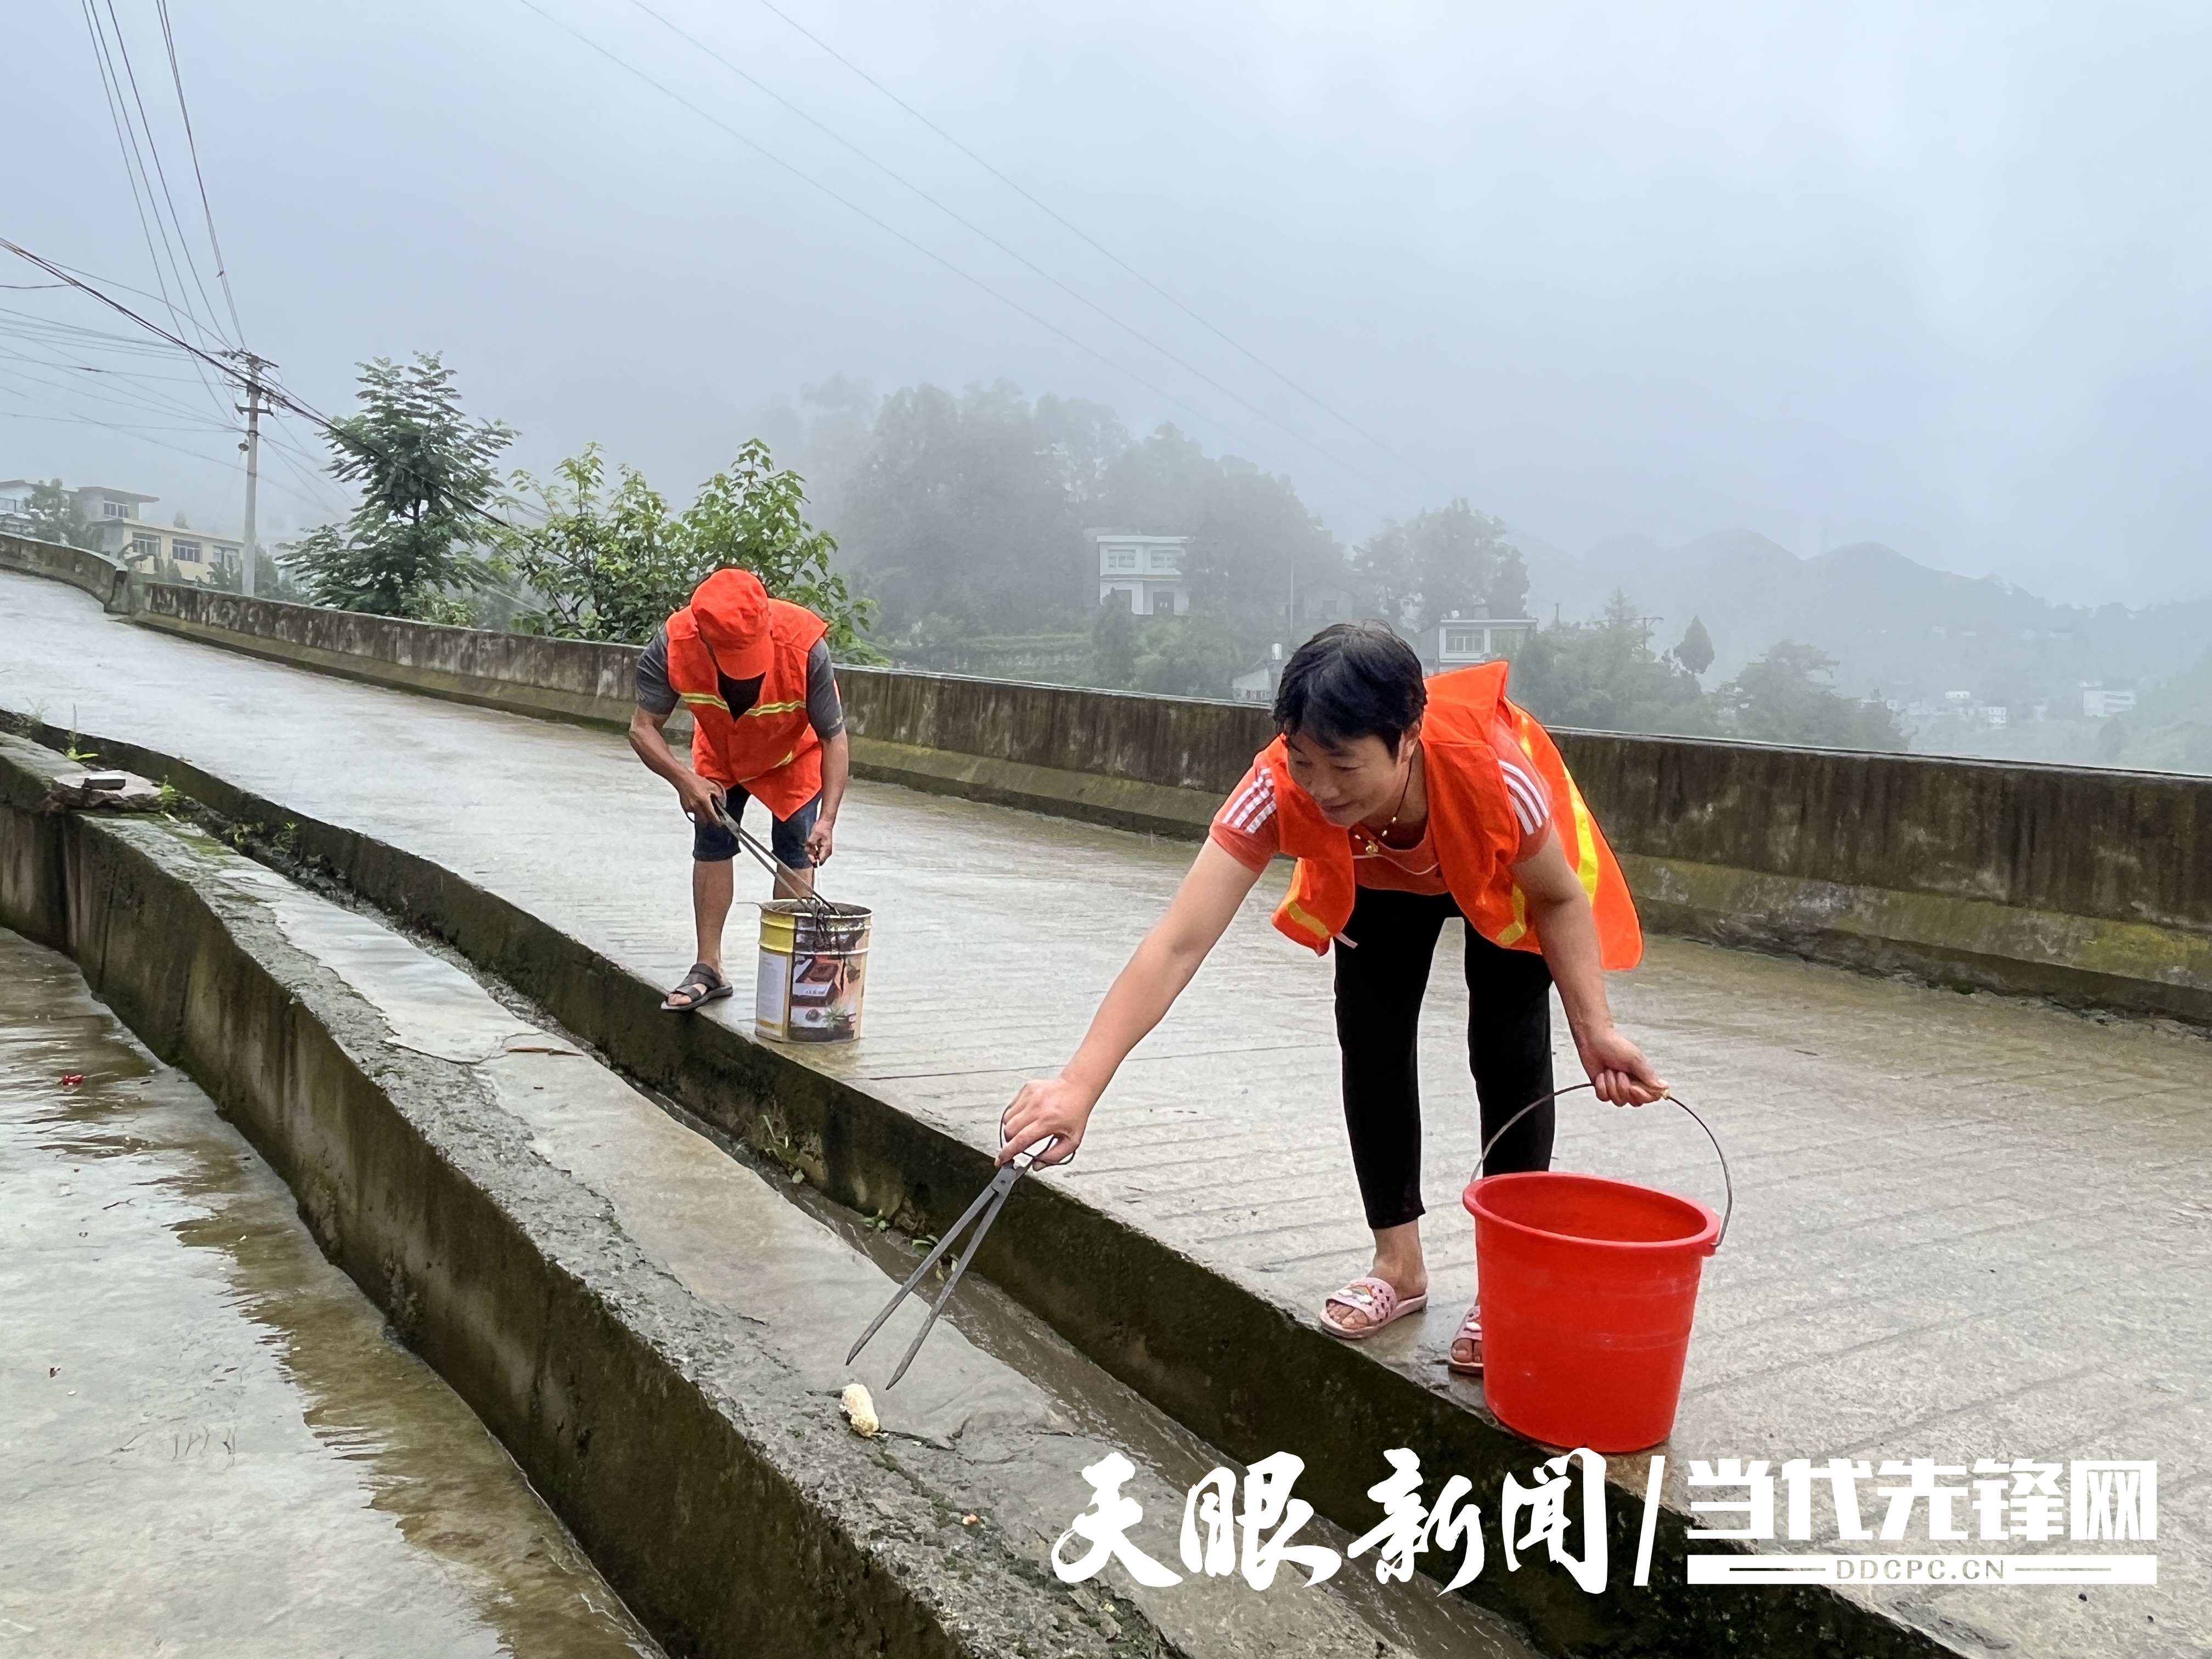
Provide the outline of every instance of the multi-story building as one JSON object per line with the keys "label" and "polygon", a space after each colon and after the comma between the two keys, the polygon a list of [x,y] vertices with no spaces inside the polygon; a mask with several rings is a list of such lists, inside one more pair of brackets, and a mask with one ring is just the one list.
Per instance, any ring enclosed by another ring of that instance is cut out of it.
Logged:
{"label": "multi-story building", "polygon": [[[159,498],[102,486],[82,486],[65,490],[82,520],[99,532],[98,551],[149,574],[173,563],[182,580],[208,582],[227,569],[234,573],[240,566],[243,545],[238,539],[179,527],[163,527],[143,520],[139,509]],[[21,522],[29,511],[35,480],[0,480],[0,523]]]}
{"label": "multi-story building", "polygon": [[1187,616],[1191,606],[1186,562],[1189,537],[1148,536],[1096,530],[1088,532],[1097,550],[1098,600],[1102,605],[1115,595],[1125,596],[1133,611],[1142,616]]}
{"label": "multi-story building", "polygon": [[1538,625],[1533,617],[1463,617],[1455,611],[1439,623],[1419,631],[1414,639],[1415,648],[1429,673],[1439,673],[1480,662],[1513,656]]}

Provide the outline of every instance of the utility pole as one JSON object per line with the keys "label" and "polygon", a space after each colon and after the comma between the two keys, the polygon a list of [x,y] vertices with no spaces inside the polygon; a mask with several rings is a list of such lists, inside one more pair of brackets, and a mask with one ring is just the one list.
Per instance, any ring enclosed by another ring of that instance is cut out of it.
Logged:
{"label": "utility pole", "polygon": [[275,365],[243,349],[231,355],[241,363],[246,377],[247,404],[239,408],[246,418],[246,436],[240,447],[246,456],[246,481],[241,555],[240,593],[248,598],[256,593],[258,546],[256,537],[258,444],[258,417],[262,410],[262,371]]}

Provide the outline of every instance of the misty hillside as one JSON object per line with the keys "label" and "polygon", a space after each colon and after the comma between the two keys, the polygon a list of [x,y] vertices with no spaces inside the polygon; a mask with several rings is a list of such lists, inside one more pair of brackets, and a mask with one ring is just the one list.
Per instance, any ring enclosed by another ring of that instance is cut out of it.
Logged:
{"label": "misty hillside", "polygon": [[1977,701],[2024,708],[2043,701],[2063,704],[2083,679],[2129,686],[2180,672],[2204,651],[2212,619],[2212,599],[2134,610],[2114,605],[2094,610],[2052,603],[1995,578],[1973,579],[1929,568],[1879,543],[1851,544],[1807,560],[1753,531],[1717,531],[1672,549],[1637,533],[1605,537],[1577,557],[1520,537],[1530,576],[1529,611],[1542,620],[1594,618],[1616,588],[1626,593],[1653,622],[1654,645],[1671,645],[1695,615],[1703,619],[1717,653],[1708,682],[1723,680],[1784,637],[1817,646],[1838,660],[1833,678],[1839,690],[1911,702],[1939,702],[1950,691],[1970,691]]}

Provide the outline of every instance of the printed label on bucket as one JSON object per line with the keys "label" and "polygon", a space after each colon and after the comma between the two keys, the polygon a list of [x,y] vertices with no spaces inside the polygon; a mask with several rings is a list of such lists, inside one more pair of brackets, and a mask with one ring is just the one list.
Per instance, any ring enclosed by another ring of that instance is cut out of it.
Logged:
{"label": "printed label on bucket", "polygon": [[757,979],[756,1018],[761,1034],[780,1039],[784,1036],[788,1003],[790,955],[763,947],[760,951]]}
{"label": "printed label on bucket", "polygon": [[826,952],[812,955],[794,953],[789,959],[791,969],[787,1018],[789,1041],[845,1041],[857,1035],[866,957]]}

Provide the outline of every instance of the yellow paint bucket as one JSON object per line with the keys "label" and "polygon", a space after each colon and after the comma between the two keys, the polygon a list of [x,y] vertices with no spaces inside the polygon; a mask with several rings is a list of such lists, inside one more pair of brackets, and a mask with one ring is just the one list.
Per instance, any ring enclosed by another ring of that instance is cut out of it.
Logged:
{"label": "yellow paint bucket", "polygon": [[872,916],[866,907],[787,899],[763,903],[757,991],[757,1033],[776,1042],[820,1042],[851,1041],[859,1036]]}

